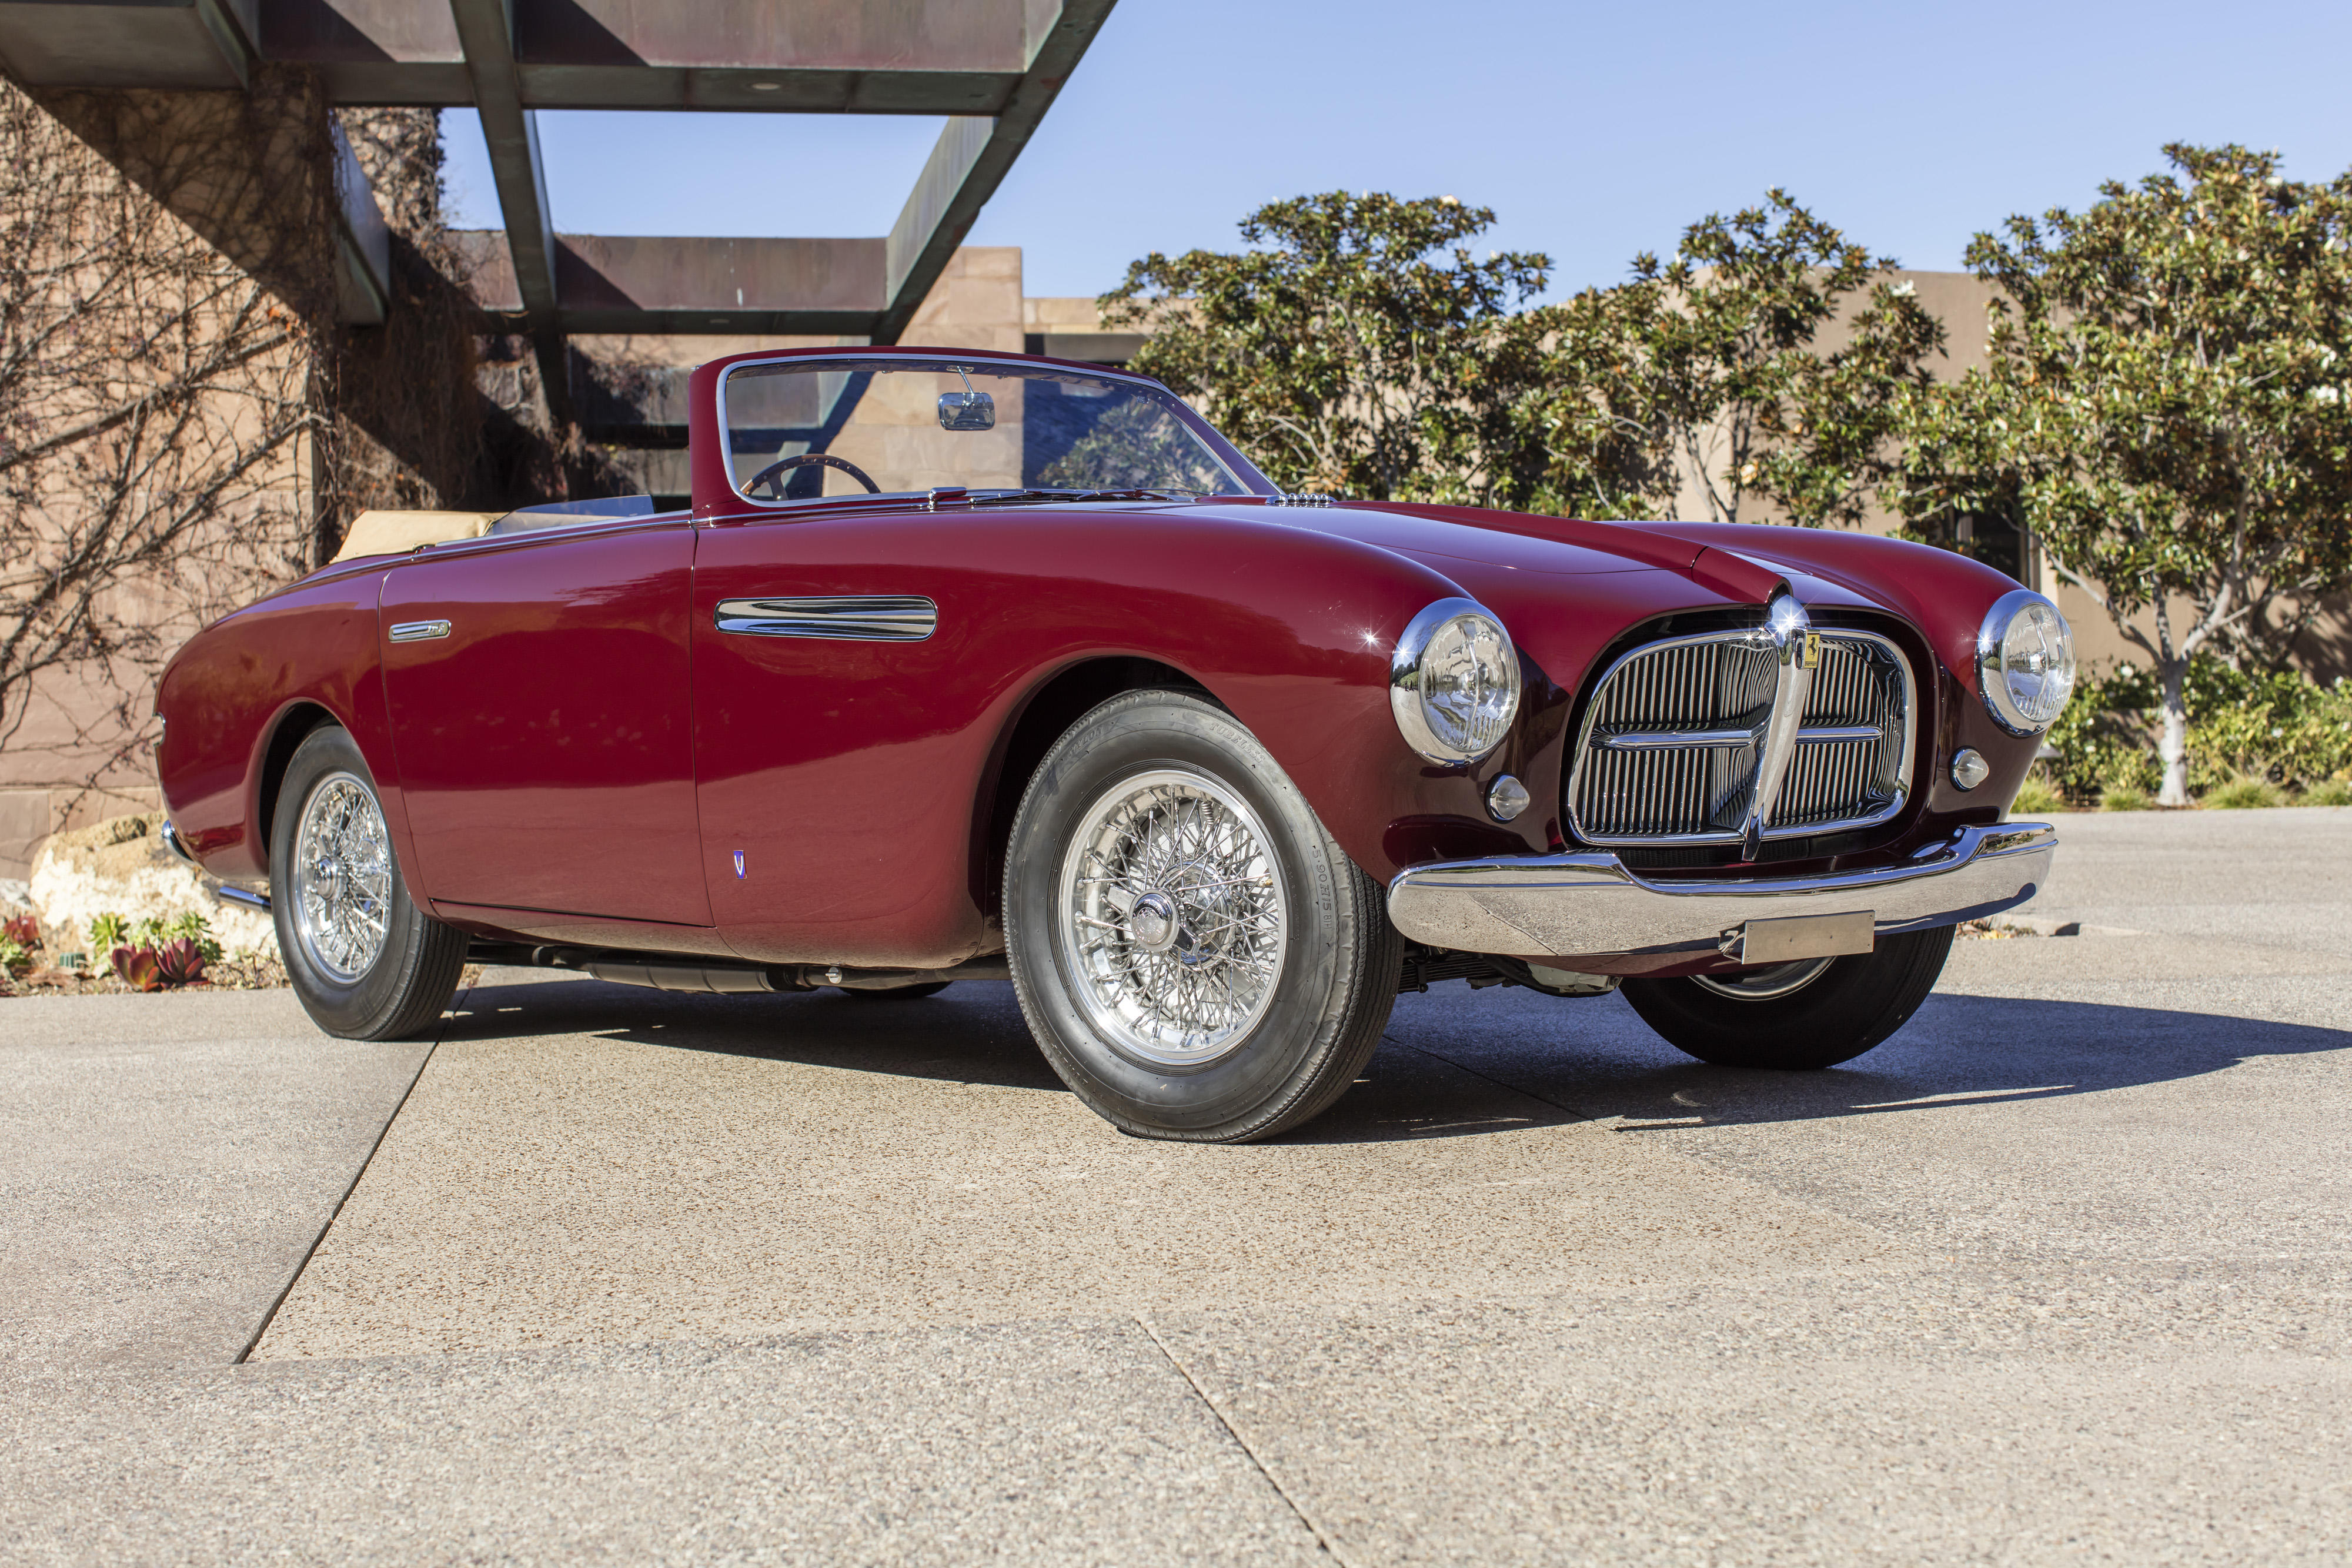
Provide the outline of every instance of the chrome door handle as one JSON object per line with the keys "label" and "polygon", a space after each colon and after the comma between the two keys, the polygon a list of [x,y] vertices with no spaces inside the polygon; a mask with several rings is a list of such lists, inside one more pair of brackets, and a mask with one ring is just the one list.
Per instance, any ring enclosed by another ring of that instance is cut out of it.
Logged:
{"label": "chrome door handle", "polygon": [[446,619],[395,623],[390,628],[389,638],[394,643],[446,638],[450,634],[452,623]]}
{"label": "chrome door handle", "polygon": [[862,595],[728,599],[716,605],[713,623],[720,632],[745,635],[878,641],[919,641],[928,639],[937,628],[937,603],[927,597],[908,595]]}

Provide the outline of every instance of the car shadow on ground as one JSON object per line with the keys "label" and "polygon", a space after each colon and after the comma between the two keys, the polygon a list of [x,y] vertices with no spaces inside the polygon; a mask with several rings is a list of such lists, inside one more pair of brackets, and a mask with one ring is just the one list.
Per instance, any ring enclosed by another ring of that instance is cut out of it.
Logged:
{"label": "car shadow on ground", "polygon": [[[924,999],[860,997],[829,989],[802,994],[727,997],[657,992],[567,976],[558,978],[535,977],[514,983],[478,985],[443,1023],[442,1043],[570,1036],[901,1078],[1068,1093],[1030,1036],[1008,983],[965,983]],[[1579,1116],[1412,1051],[1384,1051],[1339,1105],[1291,1137],[1313,1142],[1374,1143],[1484,1134],[1571,1122]]]}
{"label": "car shadow on ground", "polygon": [[1671,1128],[1928,1113],[1990,1104],[2071,1097],[2197,1079],[2241,1066],[2250,1059],[2352,1051],[2352,1030],[2205,1013],[2078,1001],[1936,995],[1894,1039],[1849,1063],[1822,1071],[1789,1072],[1716,1067],[1684,1056],[1655,1036],[1621,998],[1569,1004],[1589,1010],[1537,1038],[1502,1027],[1439,1030],[1391,1028],[1390,1039],[1579,1115]]}
{"label": "car shadow on ground", "polygon": [[1008,983],[967,982],[925,998],[861,997],[829,988],[808,993],[722,996],[654,991],[563,974],[509,982],[494,973],[461,998],[443,1026],[443,1042],[579,1034],[674,1049],[940,1081],[1066,1092],[1029,1036]]}
{"label": "car shadow on ground", "polygon": [[[1401,1000],[1380,1052],[1348,1097],[1288,1139],[1320,1144],[1481,1135],[1577,1121],[1622,1118],[1627,1131],[1924,1113],[2101,1092],[2204,1077],[2259,1058],[2352,1050],[2352,1030],[2116,1004],[1937,995],[1893,1040],[1849,1064],[1822,1072],[1788,1073],[1713,1067],[1667,1047],[1619,998],[1563,1002],[1536,995],[1444,988]],[[565,1034],[883,1075],[1066,1093],[1027,1031],[1009,985],[966,982],[929,998],[864,998],[832,990],[780,996],[721,997],[655,992],[569,977],[476,986],[444,1025],[444,1042]]]}

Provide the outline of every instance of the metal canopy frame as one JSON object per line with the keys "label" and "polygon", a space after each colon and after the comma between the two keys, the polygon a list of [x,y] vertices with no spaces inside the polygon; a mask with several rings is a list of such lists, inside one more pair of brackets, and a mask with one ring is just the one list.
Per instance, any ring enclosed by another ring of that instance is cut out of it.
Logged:
{"label": "metal canopy frame", "polygon": [[[504,256],[483,256],[482,296],[492,319],[530,337],[551,402],[568,401],[567,335],[580,333],[841,335],[896,343],[1101,28],[1113,0],[0,0],[0,61],[28,87],[243,88],[257,63],[314,66],[338,104],[474,108],[480,116],[505,227]],[[892,231],[872,239],[642,238],[556,234],[539,149],[536,111],[547,109],[631,109],[770,113],[873,113],[949,117]],[[362,189],[345,199],[373,208]]]}

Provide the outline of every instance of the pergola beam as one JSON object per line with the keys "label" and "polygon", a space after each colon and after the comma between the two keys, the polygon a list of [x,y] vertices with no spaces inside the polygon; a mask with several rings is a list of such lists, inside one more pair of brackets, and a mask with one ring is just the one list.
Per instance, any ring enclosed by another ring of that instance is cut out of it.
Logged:
{"label": "pergola beam", "polygon": [[992,120],[950,119],[888,239],[887,286],[889,302],[871,330],[871,341],[894,344],[900,338],[982,210],[1026,145],[1109,13],[1115,0],[1064,0],[1035,47],[1003,111]]}
{"label": "pergola beam", "polygon": [[[545,109],[656,109],[745,111],[993,114],[1002,110],[1029,64],[1028,0],[837,0],[801,5],[681,4],[677,0],[510,0],[510,32],[524,107]],[[445,19],[421,13],[415,0],[247,0],[262,5],[267,57],[322,68],[338,101],[457,107],[471,103],[459,37]]]}
{"label": "pergola beam", "polygon": [[490,161],[526,330],[531,340],[550,415],[568,419],[570,411],[568,356],[558,316],[555,239],[534,114],[522,104],[508,10],[502,0],[450,0],[450,10],[463,51]]}
{"label": "pergola beam", "polygon": [[[472,108],[479,114],[505,228],[502,280],[480,287],[490,324],[530,337],[551,413],[565,415],[570,400],[566,332],[839,335],[892,343],[901,337],[1098,32],[1115,0],[147,0],[89,5],[0,0],[0,57],[29,87],[232,88],[259,61],[319,68],[336,103]],[[541,108],[940,115],[947,123],[889,235],[859,241],[623,239],[555,235],[534,114]],[[350,318],[376,320],[388,299],[373,208],[353,164],[342,172]]]}
{"label": "pergola beam", "polygon": [[[693,335],[863,335],[883,308],[885,242],[879,239],[721,238],[560,235],[556,237],[557,323],[565,333]],[[506,249],[494,231],[467,231],[457,237],[473,260],[470,282],[478,303],[494,325],[521,325],[526,315]]]}

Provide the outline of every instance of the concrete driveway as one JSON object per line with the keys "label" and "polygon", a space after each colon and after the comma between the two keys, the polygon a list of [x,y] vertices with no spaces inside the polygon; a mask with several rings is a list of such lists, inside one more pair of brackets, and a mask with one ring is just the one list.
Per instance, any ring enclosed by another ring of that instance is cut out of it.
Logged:
{"label": "concrete driveway", "polygon": [[1844,1070],[1799,1077],[1710,1069],[1664,1047],[1622,1004],[1448,986],[1403,999],[1368,1079],[1330,1115],[1282,1143],[1224,1150],[1127,1140],[1080,1110],[1045,1069],[1003,986],[961,986],[928,1001],[676,998],[494,969],[425,1043],[363,1047],[316,1035],[285,994],[0,1001],[0,1561],[909,1562],[1766,1563],[2344,1562],[2352,1537],[2352,810],[2067,817],[2057,876],[2032,913],[2092,935],[1962,943],[1935,997],[1901,1036]]}

